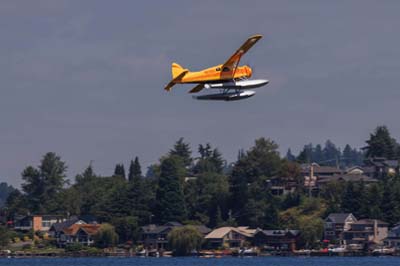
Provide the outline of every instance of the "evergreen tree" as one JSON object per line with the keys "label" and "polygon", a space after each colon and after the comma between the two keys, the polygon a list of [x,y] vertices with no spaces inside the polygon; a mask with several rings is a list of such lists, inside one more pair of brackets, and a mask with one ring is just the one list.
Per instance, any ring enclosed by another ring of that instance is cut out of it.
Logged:
{"label": "evergreen tree", "polygon": [[194,174],[198,174],[207,172],[211,172],[215,173],[222,174],[224,168],[225,162],[222,157],[222,155],[217,148],[213,149],[212,149],[210,144],[208,142],[205,146],[201,145],[200,143],[199,148],[200,157],[193,168],[193,172]]}
{"label": "evergreen tree", "polygon": [[282,161],[280,158],[278,150],[278,145],[274,142],[268,139],[260,138],[255,141],[255,146],[250,149],[243,158],[242,158],[235,164],[230,178],[231,186],[231,209],[233,210],[234,218],[237,218],[240,224],[245,224],[254,223],[263,219],[264,215],[263,211],[267,205],[269,190],[267,187],[267,180],[276,175],[281,171]]}
{"label": "evergreen tree", "polygon": [[32,213],[45,213],[53,211],[57,208],[55,200],[57,195],[63,188],[63,187],[67,182],[65,178],[66,168],[67,170],[66,164],[54,153],[50,152],[45,154],[38,169],[31,166],[29,166],[23,171],[22,176],[24,182],[22,185],[23,190],[26,194],[28,201],[28,206]]}
{"label": "evergreen tree", "polygon": [[124,165],[122,164],[118,164],[115,166],[114,175],[116,177],[120,177],[124,179],[126,178]]}
{"label": "evergreen tree", "polygon": [[354,165],[355,158],[354,157],[354,152],[350,145],[348,144],[347,144],[344,149],[343,152],[343,156],[342,160],[344,161],[344,165],[347,167],[348,166]]}
{"label": "evergreen tree", "polygon": [[11,193],[15,191],[15,188],[14,188],[6,183],[7,182],[1,182],[0,185],[0,208],[3,207],[7,199],[10,194]]}
{"label": "evergreen tree", "polygon": [[367,145],[364,149],[366,150],[366,157],[370,158],[373,157],[383,157],[388,159],[392,159],[396,158],[398,149],[399,146],[394,138],[392,138],[388,129],[386,126],[379,126],[375,129],[374,133],[370,134],[370,139],[366,141]]}
{"label": "evergreen tree", "polygon": [[171,151],[170,149],[169,155],[172,156],[177,156],[181,158],[183,162],[185,167],[188,168],[191,166],[193,160],[191,156],[192,151],[191,153],[190,145],[187,143],[185,143],[183,138],[180,138],[174,145],[173,149]]}
{"label": "evergreen tree", "polygon": [[328,165],[335,166],[337,165],[340,157],[341,157],[341,153],[334,143],[329,140],[327,140],[324,148],[322,151],[323,155],[324,164]]}
{"label": "evergreen tree", "polygon": [[317,144],[313,152],[313,156],[312,157],[314,162],[319,163],[323,161],[324,159],[324,154],[322,148],[323,147],[319,144]]}
{"label": "evergreen tree", "polygon": [[314,162],[313,155],[313,146],[311,143],[304,146],[302,151],[299,154],[296,160],[297,160],[298,163],[310,163]]}
{"label": "evergreen tree", "polygon": [[140,179],[141,179],[142,176],[141,165],[140,165],[138,157],[135,157],[135,160],[130,162],[129,173],[128,178],[130,182],[134,182]]}
{"label": "evergreen tree", "polygon": [[161,170],[160,174],[158,187],[156,195],[157,207],[157,219],[162,223],[169,221],[182,221],[186,219],[186,209],[184,199],[183,191],[180,179],[181,179],[180,172],[181,174],[182,162],[180,157],[174,156],[170,156],[163,160],[161,164]]}
{"label": "evergreen tree", "polygon": [[366,192],[365,190],[365,186],[364,182],[360,181],[362,182],[346,182],[344,192],[342,196],[341,203],[342,201],[342,211],[352,213],[357,217],[360,218],[365,218],[367,217],[363,215],[362,206],[363,208],[363,196]]}
{"label": "evergreen tree", "polygon": [[289,161],[293,162],[297,159],[296,158],[292,153],[290,148],[289,148],[286,154],[285,158]]}

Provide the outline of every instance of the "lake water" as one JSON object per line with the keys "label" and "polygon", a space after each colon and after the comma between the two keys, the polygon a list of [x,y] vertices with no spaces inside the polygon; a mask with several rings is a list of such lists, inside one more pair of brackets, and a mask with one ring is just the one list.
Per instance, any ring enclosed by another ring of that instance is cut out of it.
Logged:
{"label": "lake water", "polygon": [[301,257],[267,257],[245,258],[236,258],[228,257],[226,258],[147,258],[47,258],[43,259],[39,258],[27,259],[0,259],[0,265],[15,266],[129,266],[207,266],[211,265],[214,266],[376,266],[380,265],[389,266],[400,266],[400,257],[309,257],[305,258]]}

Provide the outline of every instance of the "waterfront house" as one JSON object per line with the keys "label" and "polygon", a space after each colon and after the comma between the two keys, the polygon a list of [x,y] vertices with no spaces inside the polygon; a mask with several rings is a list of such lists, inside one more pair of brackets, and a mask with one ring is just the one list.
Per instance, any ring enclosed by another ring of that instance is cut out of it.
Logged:
{"label": "waterfront house", "polygon": [[59,242],[60,235],[63,231],[65,229],[75,224],[97,224],[96,218],[92,216],[88,216],[82,215],[84,216],[73,216],[66,220],[58,223],[54,223],[50,228],[48,232],[50,236],[56,239],[57,243]]}
{"label": "waterfront house", "polygon": [[362,219],[350,224],[350,229],[346,231],[342,232],[342,240],[344,245],[350,245],[354,244],[366,248],[371,245],[378,244],[382,244],[384,239],[388,237],[388,223],[379,220],[373,219]]}
{"label": "waterfront house", "polygon": [[400,224],[398,224],[392,228],[388,233],[388,237],[384,239],[384,245],[387,247],[396,248],[394,249],[400,250]]}
{"label": "waterfront house", "polygon": [[247,227],[243,226],[241,227],[221,227],[214,230],[209,233],[205,237],[206,244],[208,248],[214,248],[212,249],[224,247],[228,248],[235,247],[244,247],[246,242],[250,243],[253,236],[257,229],[250,229]]}
{"label": "waterfront house", "polygon": [[58,246],[63,247],[74,243],[78,243],[85,246],[89,246],[93,244],[94,242],[94,237],[98,232],[100,228],[100,224],[74,224],[69,227],[62,230],[59,235],[58,242]]}
{"label": "waterfront house", "polygon": [[297,249],[298,242],[300,237],[300,231],[296,230],[257,230],[252,238],[252,244],[264,250],[285,251],[293,251]]}
{"label": "waterfront house", "polygon": [[38,231],[43,232],[48,232],[51,227],[53,224],[65,221],[66,219],[64,216],[60,215],[26,215],[28,216],[24,216],[16,217],[14,220],[13,225],[14,223],[14,228],[12,229],[19,231],[28,231],[32,230],[36,232]]}
{"label": "waterfront house", "polygon": [[324,224],[324,238],[328,240],[335,240],[340,239],[342,232],[349,230],[350,230],[351,226],[351,224],[357,221],[356,217],[353,214],[349,213],[332,213],[325,219]]}
{"label": "waterfront house", "polygon": [[[150,224],[145,226],[142,226],[139,232],[139,243],[143,245],[147,249],[152,249],[163,250],[168,249],[168,241],[167,237],[169,232],[171,232],[174,228],[184,226],[177,222],[168,222],[167,224],[161,225]],[[212,230],[203,225],[193,225],[194,229],[195,228],[204,236]]]}

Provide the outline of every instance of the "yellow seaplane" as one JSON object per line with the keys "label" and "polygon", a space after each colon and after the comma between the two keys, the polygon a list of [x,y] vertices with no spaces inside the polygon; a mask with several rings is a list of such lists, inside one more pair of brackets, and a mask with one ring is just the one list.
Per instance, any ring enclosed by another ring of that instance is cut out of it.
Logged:
{"label": "yellow seaplane", "polygon": [[204,89],[219,89],[221,93],[196,96],[193,98],[200,100],[223,100],[228,101],[244,99],[255,95],[255,91],[249,90],[263,86],[269,83],[269,81],[265,79],[258,79],[250,80],[252,74],[252,70],[248,65],[240,66],[239,65],[241,58],[252,46],[262,38],[262,35],[253,35],[245,41],[243,45],[223,64],[212,67],[196,72],[192,72],[176,63],[172,63],[172,79],[165,88],[166,91],[170,91],[175,84],[183,84],[192,83],[199,84],[189,91],[189,93],[197,93]]}

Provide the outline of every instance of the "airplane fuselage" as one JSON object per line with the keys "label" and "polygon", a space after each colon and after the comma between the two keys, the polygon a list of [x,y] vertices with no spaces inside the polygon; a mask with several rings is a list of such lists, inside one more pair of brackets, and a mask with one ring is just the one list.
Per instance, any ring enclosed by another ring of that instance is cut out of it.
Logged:
{"label": "airplane fuselage", "polygon": [[178,83],[205,83],[222,81],[226,81],[234,79],[246,78],[250,78],[252,75],[252,70],[249,66],[243,65],[245,66],[240,66],[235,69],[237,70],[233,72],[229,67],[223,67],[223,65],[218,65],[213,67],[212,67],[196,72],[189,72],[180,79],[175,82]]}

